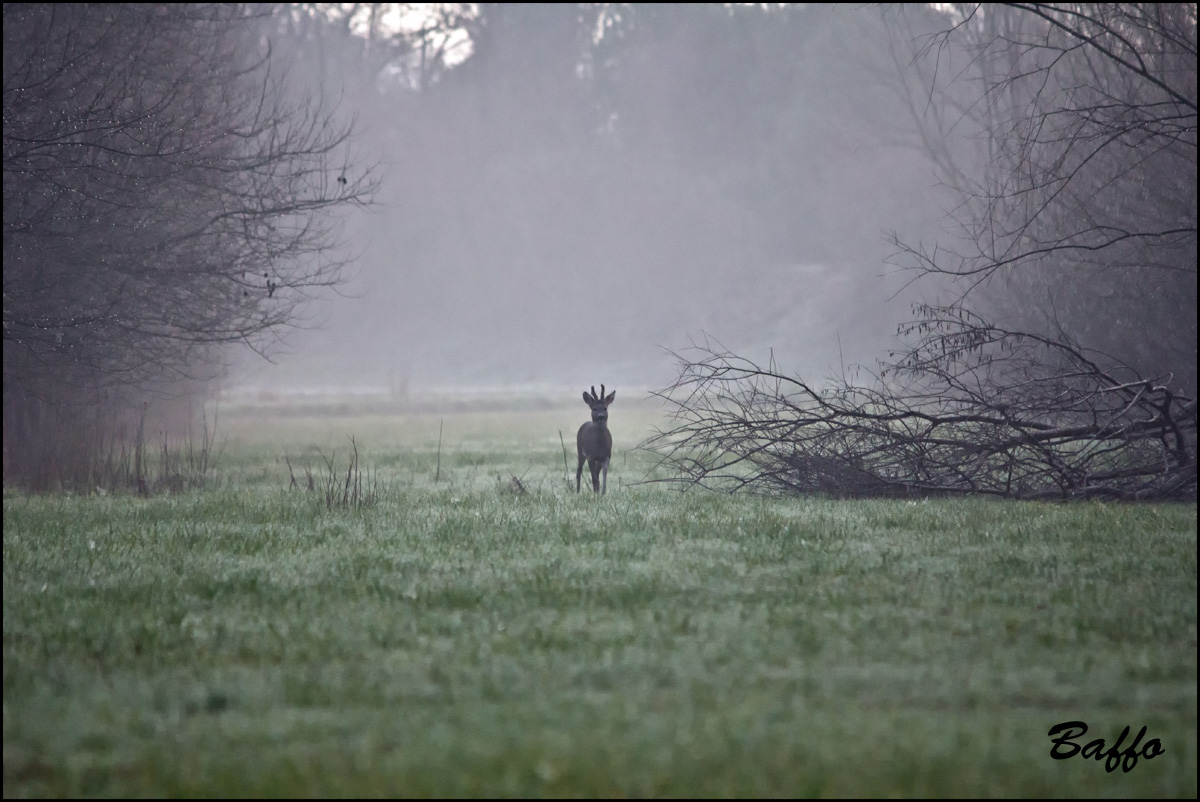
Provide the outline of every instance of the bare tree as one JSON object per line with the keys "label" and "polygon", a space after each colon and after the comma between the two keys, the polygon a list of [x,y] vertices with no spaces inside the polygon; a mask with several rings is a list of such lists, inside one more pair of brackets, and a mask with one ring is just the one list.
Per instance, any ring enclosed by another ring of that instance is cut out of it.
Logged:
{"label": "bare tree", "polygon": [[1149,373],[1173,372],[1176,385],[1196,392],[1196,20],[1195,4],[966,4],[956,6],[942,29],[917,38],[922,47],[902,75],[917,129],[942,181],[958,190],[960,202],[951,215],[953,242],[932,247],[899,242],[899,263],[920,273],[958,278],[961,296],[971,296],[973,307],[1049,334],[1059,331]]}
{"label": "bare tree", "polygon": [[130,389],[213,375],[223,346],[234,342],[262,348],[264,337],[291,323],[312,290],[337,284],[348,256],[340,249],[337,210],[366,203],[376,186],[369,170],[354,162],[349,128],[319,104],[296,99],[275,67],[256,12],[241,5],[6,5],[4,11],[4,439],[21,434],[21,453],[37,453],[45,425],[34,425],[31,403],[92,405],[106,389],[111,399]]}

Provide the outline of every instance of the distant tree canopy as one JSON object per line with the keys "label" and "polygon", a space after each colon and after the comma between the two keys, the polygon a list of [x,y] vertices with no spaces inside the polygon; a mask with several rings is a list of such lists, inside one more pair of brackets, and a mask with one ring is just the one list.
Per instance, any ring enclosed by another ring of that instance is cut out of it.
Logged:
{"label": "distant tree canopy", "polygon": [[290,322],[309,289],[337,283],[341,265],[334,210],[364,201],[374,188],[371,177],[349,159],[348,130],[318,104],[293,99],[261,38],[261,21],[250,8],[238,5],[6,4],[4,8],[3,249],[4,417],[7,479],[13,454],[41,454],[59,427],[58,418],[101,407],[101,392],[111,401],[179,380],[211,376],[225,343],[256,344],[269,332]]}
{"label": "distant tree canopy", "polygon": [[[451,364],[459,376],[490,372],[487,381],[531,379],[513,374],[500,351],[593,353],[595,338],[579,321],[580,311],[618,313],[624,323],[608,331],[609,348],[592,358],[650,362],[654,344],[672,343],[719,317],[767,319],[741,308],[724,304],[729,288],[770,283],[769,270],[817,266],[817,282],[879,305],[903,282],[880,278],[884,224],[909,234],[941,212],[926,191],[932,183],[923,154],[877,141],[905,112],[901,99],[877,85],[871,65],[846,56],[845,42],[857,53],[886,54],[886,29],[877,16],[814,5],[771,8],[693,4],[441,4],[419,29],[391,33],[376,29],[368,49],[343,32],[372,24],[367,6],[340,6],[338,21],[291,7],[288,27],[306,31],[307,64],[337,55],[356,65],[370,63],[375,101],[362,111],[384,140],[389,162],[388,211],[366,224],[379,264],[346,329],[390,331],[426,363]],[[825,292],[794,282],[778,304],[786,332],[829,329],[838,312]],[[842,330],[846,343],[883,340],[894,326],[880,315],[866,315]],[[452,29],[467,37],[460,62],[447,63],[444,42]],[[794,337],[791,345],[824,364],[829,356]]]}

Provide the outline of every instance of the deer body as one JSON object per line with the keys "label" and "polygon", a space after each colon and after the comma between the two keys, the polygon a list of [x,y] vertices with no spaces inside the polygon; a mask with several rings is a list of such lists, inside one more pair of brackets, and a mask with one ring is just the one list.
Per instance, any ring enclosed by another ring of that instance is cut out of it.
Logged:
{"label": "deer body", "polygon": [[[612,448],[612,437],[607,425],[608,407],[615,398],[615,391],[605,398],[603,384],[600,394],[596,395],[594,385],[591,389],[591,393],[583,392],[583,400],[591,407],[592,421],[582,424],[577,434],[577,452],[578,456],[577,479],[577,493],[581,491],[581,481],[583,466],[586,460],[592,479],[593,492],[606,493],[607,477]],[[601,471],[603,475],[603,489],[600,480]]]}

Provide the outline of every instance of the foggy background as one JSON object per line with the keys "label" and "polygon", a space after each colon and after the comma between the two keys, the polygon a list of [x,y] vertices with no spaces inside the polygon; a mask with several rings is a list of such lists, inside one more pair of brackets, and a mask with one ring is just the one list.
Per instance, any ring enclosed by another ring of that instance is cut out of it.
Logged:
{"label": "foggy background", "polygon": [[[1100,427],[1148,402],[1149,418],[1127,421],[1143,435],[1161,423],[1184,464],[1196,408],[1196,5],[1190,4],[824,6],[553,4],[11,4],[4,6],[4,475],[17,453],[30,487],[90,482],[122,440],[150,431],[188,431],[211,399],[288,399],[298,392],[382,395],[384,410],[428,409],[466,392],[577,403],[582,389],[603,383],[627,400],[674,383],[681,368],[667,353],[696,343],[805,380],[816,390],[904,384],[870,372],[880,359],[948,384],[912,403],[961,406],[964,387],[986,405],[1004,380],[1022,388],[1030,427],[1077,414]],[[1040,371],[1065,387],[1093,382],[1080,401],[1058,388],[1032,395],[1021,371]],[[920,339],[940,329],[947,339],[926,355]],[[1046,352],[1019,356],[1022,341],[1044,342]]]}
{"label": "foggy background", "polygon": [[383,183],[373,208],[347,217],[348,247],[359,257],[346,272],[347,283],[306,308],[302,327],[265,346],[272,363],[240,350],[224,388],[292,390],[338,387],[404,393],[448,388],[551,388],[565,392],[600,383],[627,391],[662,386],[675,369],[667,353],[706,337],[757,360],[772,350],[780,366],[817,380],[855,362],[872,365],[910,313],[910,300],[933,295],[931,284],[904,289],[914,276],[884,262],[895,250],[884,237],[891,230],[910,240],[934,238],[948,202],[921,147],[913,112],[898,88],[897,25],[930,14],[929,24],[945,24],[933,11],[849,7],[726,8],[718,6],[445,5],[413,11],[391,6],[316,5],[280,6],[272,49],[296,84],[355,120],[359,171],[374,163]]}

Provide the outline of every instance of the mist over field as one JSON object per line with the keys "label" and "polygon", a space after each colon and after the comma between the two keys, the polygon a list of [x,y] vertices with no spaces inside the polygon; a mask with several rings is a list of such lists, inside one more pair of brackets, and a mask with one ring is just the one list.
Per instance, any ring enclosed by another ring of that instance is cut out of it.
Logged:
{"label": "mist over field", "polygon": [[370,21],[361,12],[344,27],[297,12],[276,36],[310,83],[357,120],[357,143],[365,162],[377,157],[384,179],[373,207],[349,216],[350,246],[358,255],[338,295],[327,295],[308,310],[315,328],[290,333],[274,352],[275,366],[243,352],[228,384],[285,388],[354,386],[359,388],[540,387],[574,395],[594,382],[638,390],[662,385],[676,368],[662,349],[679,349],[705,337],[763,359],[771,348],[780,363],[818,379],[856,362],[873,365],[920,294],[903,288],[914,277],[884,262],[893,251],[884,233],[932,234],[945,202],[903,96],[890,87],[892,20],[878,9],[644,7],[484,6],[457,21],[470,39],[422,73],[387,18]]}

